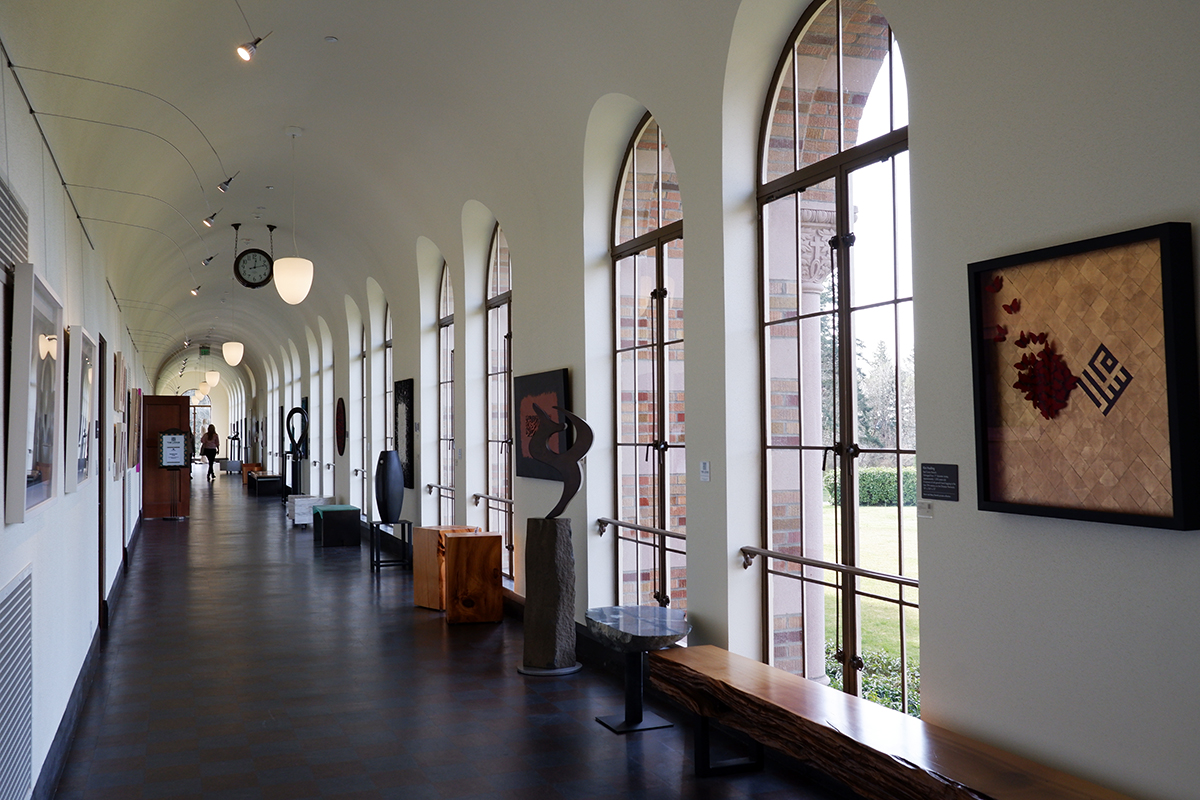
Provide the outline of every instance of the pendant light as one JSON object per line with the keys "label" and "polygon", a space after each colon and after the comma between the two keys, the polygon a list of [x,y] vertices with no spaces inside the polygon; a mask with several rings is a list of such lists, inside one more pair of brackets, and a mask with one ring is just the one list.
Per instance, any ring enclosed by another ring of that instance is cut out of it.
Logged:
{"label": "pendant light", "polygon": [[229,341],[222,344],[222,354],[226,362],[231,366],[237,366],[242,360],[244,353],[244,343],[237,341]]}
{"label": "pendant light", "polygon": [[[296,305],[303,301],[309,292],[313,280],[314,266],[312,261],[297,256],[275,259],[273,282],[281,298],[290,305]],[[295,199],[296,191],[295,168],[295,141],[303,133],[299,127],[289,127],[285,133],[292,138],[292,210],[293,250],[298,253],[295,232]]]}
{"label": "pendant light", "polygon": [[205,372],[206,379],[210,386],[210,388],[218,385],[220,381],[220,372],[215,369],[211,369]]}
{"label": "pendant light", "polygon": [[202,398],[208,395],[211,387],[207,381],[201,381],[199,384],[196,392],[197,396]]}
{"label": "pendant light", "polygon": [[[237,341],[227,341],[222,346],[222,355],[227,364],[232,367],[236,367],[242,360],[244,353],[244,343]],[[235,223],[231,226],[235,231],[235,240],[234,253],[236,259],[238,244],[238,234],[241,223]],[[233,308],[231,306],[231,326],[234,321]],[[235,303],[236,294],[231,294],[231,303]],[[230,280],[232,285],[232,276]]]}

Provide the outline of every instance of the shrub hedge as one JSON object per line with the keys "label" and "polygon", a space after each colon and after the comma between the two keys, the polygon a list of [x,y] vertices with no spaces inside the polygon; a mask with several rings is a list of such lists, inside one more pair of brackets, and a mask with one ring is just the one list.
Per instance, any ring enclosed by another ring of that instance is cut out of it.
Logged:
{"label": "shrub hedge", "polygon": [[[858,492],[859,506],[894,506],[897,502],[896,468],[888,467],[867,467],[858,471]],[[904,491],[903,506],[915,506],[917,498],[917,480],[915,467],[903,467],[902,476]],[[830,503],[840,499],[839,490],[834,480],[835,473],[831,470],[824,473],[825,497]]]}
{"label": "shrub hedge", "polygon": [[[902,710],[901,673],[899,657],[885,651],[867,649],[862,654],[864,668],[860,673],[861,697],[896,710]],[[908,666],[909,715],[920,718],[920,675],[919,666],[911,660]],[[842,664],[834,658],[835,648],[832,642],[826,642],[826,672],[834,689],[842,690]]]}

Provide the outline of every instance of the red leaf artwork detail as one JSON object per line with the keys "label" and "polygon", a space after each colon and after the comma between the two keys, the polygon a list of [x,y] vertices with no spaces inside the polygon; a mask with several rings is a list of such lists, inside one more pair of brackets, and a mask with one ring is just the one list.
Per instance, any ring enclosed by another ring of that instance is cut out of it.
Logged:
{"label": "red leaf artwork detail", "polygon": [[[1054,351],[1052,344],[1048,344],[1036,354],[1026,352],[1015,366],[1019,370],[1018,379],[1012,386],[1024,394],[1025,399],[1031,402],[1045,419],[1053,419],[1067,404],[1069,395],[1078,383],[1078,378],[1071,373],[1061,355]],[[1046,334],[1042,333],[1037,335],[1044,343]]]}
{"label": "red leaf artwork detail", "polygon": [[1006,327],[997,325],[996,328],[996,332],[993,338],[993,341],[999,343],[1005,341],[1007,333]]}
{"label": "red leaf artwork detail", "polygon": [[1014,314],[1020,310],[1020,298],[1014,298],[1010,304],[1002,304],[1002,307],[1007,314]]}
{"label": "red leaf artwork detail", "polygon": [[1002,276],[996,275],[992,281],[984,286],[985,290],[990,293],[997,293],[1001,289],[1003,282]]}

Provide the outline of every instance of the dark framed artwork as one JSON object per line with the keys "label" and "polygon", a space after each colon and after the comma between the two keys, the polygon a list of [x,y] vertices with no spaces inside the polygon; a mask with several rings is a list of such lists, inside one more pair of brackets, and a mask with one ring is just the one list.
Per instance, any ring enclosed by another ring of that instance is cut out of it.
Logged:
{"label": "dark framed artwork", "polygon": [[969,264],[975,391],[979,509],[1181,530],[1200,529],[1196,451],[1200,438],[1192,241],[1189,223],[1168,223]]}
{"label": "dark framed artwork", "polygon": [[66,492],[71,493],[90,476],[90,463],[95,390],[96,343],[80,325],[68,326],[66,333],[67,354],[64,370],[67,394],[65,433],[66,454],[64,475]]}
{"label": "dark framed artwork", "polygon": [[[564,368],[540,373],[515,377],[513,383],[513,398],[514,466],[516,476],[562,481],[560,474],[548,465],[531,457],[529,453],[529,443],[538,426],[538,418],[533,408],[535,403],[554,421],[563,419],[555,408],[568,408],[567,384],[569,371]],[[568,445],[567,438],[569,430],[554,434],[549,440],[548,447],[552,452],[562,453]]]}
{"label": "dark framed artwork", "polygon": [[9,392],[8,439],[5,518],[7,523],[23,522],[27,511],[54,498],[55,470],[63,462],[57,446],[58,418],[64,409],[61,400],[61,362],[65,353],[63,345],[62,305],[49,286],[38,277],[31,264],[17,264],[13,271],[12,331]]}
{"label": "dark framed artwork", "polygon": [[404,476],[404,487],[410,489],[414,488],[413,461],[413,407],[414,379],[410,378],[394,382],[394,416],[395,448],[398,452]]}

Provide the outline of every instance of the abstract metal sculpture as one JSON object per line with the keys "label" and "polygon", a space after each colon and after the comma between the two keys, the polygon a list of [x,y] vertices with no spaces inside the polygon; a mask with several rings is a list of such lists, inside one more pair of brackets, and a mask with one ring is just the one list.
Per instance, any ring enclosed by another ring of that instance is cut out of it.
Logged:
{"label": "abstract metal sculpture", "polygon": [[576,428],[575,442],[562,453],[554,453],[548,447],[549,438],[556,433],[567,430],[566,422],[553,420],[535,403],[533,407],[538,417],[538,426],[530,441],[529,448],[531,457],[548,465],[560,473],[564,484],[562,495],[558,503],[545,519],[552,519],[558,517],[578,491],[582,482],[582,472],[579,463],[593,444],[594,434],[587,422],[568,410],[553,407],[574,424]]}

